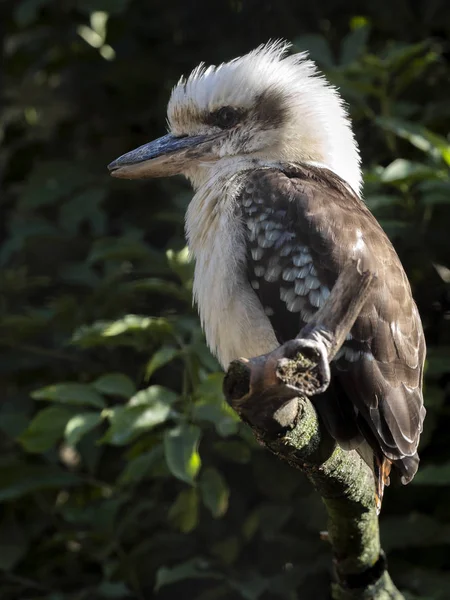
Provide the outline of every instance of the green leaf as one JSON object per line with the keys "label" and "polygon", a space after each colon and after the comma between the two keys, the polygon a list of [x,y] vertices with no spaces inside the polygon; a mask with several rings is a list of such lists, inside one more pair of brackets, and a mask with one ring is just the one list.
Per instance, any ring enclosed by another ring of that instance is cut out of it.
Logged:
{"label": "green leaf", "polygon": [[[148,339],[149,336],[159,339],[164,337],[172,332],[172,326],[165,318],[155,318],[136,315],[127,315],[124,317],[114,321],[98,321],[91,325],[81,327],[73,334],[71,342],[83,348],[104,345],[129,345],[134,346],[140,339]],[[143,338],[138,336],[146,336]]]}
{"label": "green leaf", "polygon": [[122,599],[132,597],[133,595],[132,593],[124,582],[117,582],[103,581],[97,588],[97,592],[101,598],[110,599]]}
{"label": "green leaf", "polygon": [[20,207],[30,209],[53,204],[66,197],[76,190],[81,188],[92,181],[92,176],[87,172],[83,166],[70,161],[50,161],[37,163],[26,183],[20,199]]}
{"label": "green leaf", "polygon": [[367,42],[369,35],[371,29],[367,26],[363,26],[361,27],[357,27],[345,36],[342,42],[341,48],[340,63],[344,66],[352,63],[358,59],[362,55],[366,48]]}
{"label": "green leaf", "polygon": [[82,224],[87,223],[93,231],[94,235],[98,236],[104,233],[106,221],[106,216],[101,206],[106,196],[106,189],[99,187],[93,187],[82,191],[63,204],[61,208],[59,221],[62,228],[70,234],[75,235]]}
{"label": "green leaf", "polygon": [[424,164],[402,159],[395,159],[392,163],[385,168],[381,175],[381,181],[385,183],[397,183],[405,181],[413,181],[417,180],[437,177],[436,170]]}
{"label": "green leaf", "polygon": [[80,441],[82,437],[101,423],[103,419],[102,413],[86,412],[85,413],[81,413],[74,416],[67,422],[64,433],[64,437],[69,445],[74,446]]}
{"label": "green leaf", "polygon": [[187,246],[178,252],[169,249],[166,253],[167,260],[170,268],[179,278],[181,282],[186,283],[193,279],[193,263]]}
{"label": "green leaf", "polygon": [[228,411],[224,402],[223,405],[207,403],[196,404],[193,409],[192,418],[195,422],[202,421],[207,421],[213,423],[219,435],[225,437],[236,434],[239,429],[240,420],[236,413],[232,414]]}
{"label": "green leaf", "polygon": [[382,57],[383,58],[384,68],[389,71],[402,68],[407,63],[419,55],[423,54],[427,49],[429,45],[428,41],[420,42],[416,44],[406,44],[402,42],[392,43],[388,46]]}
{"label": "green leaf", "polygon": [[57,383],[34,391],[31,395],[35,400],[43,400],[65,404],[92,406],[98,408],[104,408],[105,402],[101,395],[90,385],[78,383]]}
{"label": "green leaf", "polygon": [[232,588],[236,589],[245,600],[256,600],[262,596],[267,589],[269,584],[269,580],[263,577],[258,573],[247,573],[245,578],[238,580],[230,580],[229,583]]}
{"label": "green leaf", "polygon": [[122,373],[109,373],[100,377],[91,384],[97,391],[104,394],[123,397],[128,399],[134,394],[136,390],[134,382],[126,375]]}
{"label": "green leaf", "polygon": [[39,411],[27,428],[18,439],[26,451],[33,453],[41,453],[45,452],[54,446],[63,436],[67,424],[74,414],[73,409],[61,406],[52,406]]}
{"label": "green leaf", "polygon": [[150,360],[147,364],[145,374],[145,378],[147,382],[156,370],[167,364],[173,360],[179,353],[178,349],[171,346],[162,346],[159,350],[155,352]]}
{"label": "green leaf", "polygon": [[233,534],[217,542],[212,546],[211,550],[212,554],[221,559],[219,560],[226,565],[231,565],[236,562],[239,556],[241,549],[242,543],[238,536]]}
{"label": "green leaf", "polygon": [[434,157],[440,157],[448,164],[450,164],[450,145],[444,137],[432,132],[422,125],[401,120],[401,119],[381,117],[376,117],[375,122],[385,130],[395,133],[398,136],[408,141],[413,145],[422,151]]}
{"label": "green leaf", "polygon": [[51,2],[51,0],[23,0],[16,5],[14,12],[14,19],[19,28],[25,28],[31,25],[37,19],[40,8]]}
{"label": "green leaf", "polygon": [[215,468],[208,468],[202,471],[199,484],[203,502],[215,518],[220,518],[227,512],[230,492],[227,483],[221,474]]}
{"label": "green leaf", "polygon": [[450,282],[450,270],[447,266],[435,263],[433,263],[433,266],[441,279],[444,283],[449,284]]}
{"label": "green leaf", "polygon": [[185,534],[192,531],[197,527],[199,518],[198,499],[198,494],[196,488],[188,488],[180,492],[171,507],[168,514],[168,518],[172,525]]}
{"label": "green leaf", "polygon": [[144,479],[151,469],[153,465],[163,459],[164,459],[164,453],[162,445],[158,445],[151,450],[140,455],[130,460],[121,474],[117,482],[122,485],[131,485],[139,483],[143,479]]}
{"label": "green leaf", "polygon": [[204,401],[224,404],[223,388],[224,374],[219,372],[208,375],[197,387],[195,391],[196,397],[200,398]]}
{"label": "green leaf", "polygon": [[78,484],[82,481],[77,475],[50,465],[17,464],[10,466],[0,467],[0,502],[13,500],[33,492],[44,489],[54,488],[59,489]]}
{"label": "green leaf", "polygon": [[136,393],[129,401],[128,405],[133,406],[144,405],[149,406],[155,403],[162,403],[167,405],[171,405],[178,399],[178,395],[173,391],[163,386],[157,385],[153,385]]}
{"label": "green leaf", "polygon": [[422,194],[421,201],[423,205],[433,205],[446,204],[450,203],[450,182],[448,179],[443,181],[435,180],[429,180],[421,182],[417,187]]}
{"label": "green leaf", "polygon": [[88,263],[102,262],[109,260],[117,261],[128,260],[136,261],[137,260],[150,260],[155,257],[157,261],[163,262],[163,256],[155,252],[143,242],[138,239],[123,236],[119,237],[103,238],[98,240],[94,243],[88,258]]}
{"label": "green leaf", "polygon": [[374,194],[366,197],[365,201],[367,205],[371,211],[375,211],[381,208],[381,209],[394,206],[399,203],[399,199],[397,196],[391,195]]}
{"label": "green leaf", "polygon": [[15,253],[20,252],[32,238],[59,237],[59,232],[55,225],[51,224],[47,220],[37,216],[29,216],[25,221],[20,218],[17,219],[11,218],[11,235],[2,245],[0,251],[0,265],[5,265]]}
{"label": "green leaf", "polygon": [[143,433],[150,430],[163,423],[168,419],[172,412],[170,405],[157,401],[150,405],[120,406],[108,410],[106,414],[110,422],[110,426],[108,430],[101,440],[101,443],[108,443],[114,445],[123,445],[127,444]]}
{"label": "green leaf", "polygon": [[164,566],[159,568],[156,575],[155,591],[159,591],[161,587],[189,579],[222,579],[223,575],[210,569],[210,563],[202,558],[192,558],[192,559],[169,568]]}
{"label": "green leaf", "polygon": [[121,284],[120,289],[127,293],[143,292],[150,293],[155,293],[170,296],[176,299],[190,302],[191,298],[191,293],[181,286],[181,285],[167,280],[155,278],[145,278]]}
{"label": "green leaf", "polygon": [[293,44],[295,52],[307,51],[311,59],[320,65],[327,68],[332,68],[334,65],[334,60],[332,52],[327,40],[322,35],[316,34],[308,34],[299,37],[294,40]]}
{"label": "green leaf", "polygon": [[193,484],[201,465],[201,460],[198,451],[198,447],[201,434],[201,430],[198,426],[189,424],[182,424],[177,427],[165,432],[164,441],[165,458],[170,471],[177,478],[189,484]]}

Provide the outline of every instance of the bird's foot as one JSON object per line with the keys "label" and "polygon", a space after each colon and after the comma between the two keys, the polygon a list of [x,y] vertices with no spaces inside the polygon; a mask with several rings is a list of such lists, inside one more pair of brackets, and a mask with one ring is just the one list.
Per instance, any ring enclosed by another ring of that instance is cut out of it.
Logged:
{"label": "bird's foot", "polygon": [[321,330],[308,332],[308,338],[298,338],[289,342],[289,353],[292,358],[283,358],[278,361],[278,376],[283,380],[288,380],[293,383],[295,387],[299,389],[308,396],[315,395],[322,393],[328,388],[331,377],[329,362],[329,348],[320,331]]}

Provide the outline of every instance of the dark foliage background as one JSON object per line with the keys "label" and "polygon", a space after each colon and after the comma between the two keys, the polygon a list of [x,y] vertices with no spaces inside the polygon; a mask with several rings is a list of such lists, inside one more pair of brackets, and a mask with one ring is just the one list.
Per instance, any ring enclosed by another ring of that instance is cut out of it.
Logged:
{"label": "dark foliage background", "polygon": [[394,242],[407,268],[424,321],[429,347],[425,391],[428,413],[421,449],[422,469],[411,486],[389,488],[381,520],[383,545],[389,556],[391,574],[410,599],[435,600],[450,598],[450,332],[449,321],[450,299],[450,54],[450,7],[447,0],[360,1],[232,0],[217,2],[202,0],[4,0],[0,4],[0,33],[2,44],[0,150],[0,352],[0,593],[2,600],[193,599],[197,600],[327,598],[330,552],[318,533],[326,526],[321,503],[301,475],[286,468],[260,449],[223,403],[219,367],[207,351],[191,301],[191,270],[183,238],[183,217],[191,192],[182,180],[133,183],[109,179],[104,166],[116,156],[164,132],[165,106],[173,83],[201,61],[218,62],[242,54],[267,39],[281,36],[293,41],[295,50],[306,48],[349,101],[366,169],[366,200]]}

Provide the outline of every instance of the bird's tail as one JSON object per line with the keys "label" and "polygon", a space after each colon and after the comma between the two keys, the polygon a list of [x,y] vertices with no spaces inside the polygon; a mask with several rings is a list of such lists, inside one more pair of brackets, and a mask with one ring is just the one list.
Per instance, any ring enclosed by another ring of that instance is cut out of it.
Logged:
{"label": "bird's tail", "polygon": [[379,514],[381,510],[382,503],[384,491],[385,486],[389,486],[390,482],[390,475],[392,463],[390,460],[385,457],[380,458],[374,455],[374,467],[375,489],[375,499],[377,514]]}
{"label": "bird's tail", "polygon": [[385,486],[389,486],[390,482],[391,461],[383,456],[380,457],[375,454],[372,448],[366,440],[357,449],[357,451],[373,472],[375,483],[375,501],[377,513],[380,514],[382,503]]}

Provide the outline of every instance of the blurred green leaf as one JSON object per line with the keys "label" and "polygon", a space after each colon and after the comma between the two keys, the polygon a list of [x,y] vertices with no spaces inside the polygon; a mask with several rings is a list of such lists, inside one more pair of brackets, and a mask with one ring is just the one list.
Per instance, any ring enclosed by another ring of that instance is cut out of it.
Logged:
{"label": "blurred green leaf", "polygon": [[369,26],[361,26],[354,29],[346,35],[342,42],[341,46],[340,63],[345,66],[357,60],[362,55],[365,50],[370,31]]}
{"label": "blurred green leaf", "polygon": [[177,478],[189,484],[193,484],[201,465],[201,460],[198,451],[198,447],[202,430],[196,425],[185,424],[181,424],[175,428],[165,432],[164,441],[165,458],[170,471]]}
{"label": "blurred green leaf", "polygon": [[102,443],[106,443],[114,445],[123,445],[127,444],[143,433],[148,431],[168,420],[171,414],[173,414],[171,407],[167,404],[159,401],[155,401],[149,406],[143,404],[135,405],[119,406],[108,410],[106,414],[111,425],[101,440]]}
{"label": "blurred green leaf", "polygon": [[194,558],[182,563],[178,564],[172,567],[160,567],[156,575],[155,591],[159,591],[161,587],[189,579],[204,579],[206,578],[221,579],[222,575],[211,569],[210,564],[207,560],[199,558]]}
{"label": "blurred green leaf", "polygon": [[199,518],[199,510],[198,505],[199,503],[197,490],[193,487],[181,491],[170,508],[168,515],[169,520],[173,525],[175,527],[183,533],[188,533],[192,531],[197,527]]}
{"label": "blurred green leaf", "polygon": [[50,406],[39,411],[30,423],[26,430],[22,433],[18,439],[25,450],[32,453],[43,453],[51,448],[63,437],[66,426],[69,421],[73,416],[74,412],[73,408],[61,406]]}
{"label": "blurred green leaf", "polygon": [[119,598],[120,599],[133,597],[132,593],[124,582],[116,582],[104,581],[98,586],[97,591],[99,595],[103,598],[109,599],[110,598],[115,599]]}
{"label": "blurred green leaf", "polygon": [[293,42],[294,49],[297,53],[307,51],[311,59],[323,67],[330,68],[334,65],[334,59],[329,45],[326,39],[322,35],[316,34],[307,34],[296,38]]}
{"label": "blurred green leaf", "polygon": [[172,328],[169,322],[163,318],[159,318],[145,317],[137,315],[128,315],[115,321],[98,321],[91,325],[81,327],[75,331],[72,337],[72,343],[83,348],[87,348],[99,345],[136,345],[136,337],[134,334],[146,334],[159,338],[163,337],[171,332]]}
{"label": "blurred green leaf", "polygon": [[421,199],[422,204],[427,205],[431,205],[448,204],[450,201],[450,180],[440,181],[431,180],[433,181],[426,180],[418,184],[418,188],[422,193],[423,195]]}
{"label": "blurred green leaf", "polygon": [[85,223],[89,224],[94,235],[102,235],[105,230],[105,221],[106,217],[101,209],[101,205],[106,197],[106,190],[100,187],[96,188],[94,187],[78,193],[72,198],[63,204],[60,211],[60,226],[70,234],[75,234],[80,226]]}
{"label": "blurred green leaf", "polygon": [[122,261],[126,260],[135,261],[150,261],[159,273],[163,270],[164,258],[162,254],[156,251],[139,239],[132,237],[127,237],[111,238],[107,237],[96,240],[87,259],[89,264],[106,261]]}
{"label": "blurred green leaf", "polygon": [[67,197],[76,190],[91,182],[92,176],[85,170],[85,166],[64,161],[50,161],[48,162],[38,163],[29,177],[20,199],[20,207],[28,209],[49,205]]}
{"label": "blurred green leaf", "polygon": [[246,574],[245,578],[235,580],[230,582],[232,587],[238,591],[245,600],[256,600],[261,597],[268,587],[268,580],[256,572]]}
{"label": "blurred green leaf", "polygon": [[77,445],[81,438],[101,423],[103,419],[101,413],[87,412],[80,413],[72,417],[66,424],[64,434],[66,442],[70,445],[73,446]]}
{"label": "blurred green leaf", "polygon": [[405,181],[413,181],[430,178],[433,178],[437,176],[436,171],[432,168],[421,163],[414,162],[404,159],[395,159],[390,165],[385,168],[381,176],[381,181],[385,183],[397,183]]}
{"label": "blurred green leaf", "polygon": [[131,485],[139,483],[148,473],[154,464],[164,458],[164,451],[162,445],[159,445],[149,451],[145,452],[130,460],[121,474],[118,481],[122,485]]}
{"label": "blurred green leaf", "polygon": [[409,61],[410,61],[416,57],[422,55],[427,50],[429,42],[427,41],[422,41],[415,44],[400,43],[398,42],[391,43],[383,54],[383,61],[385,69],[394,71],[401,68]]}
{"label": "blurred green leaf", "polygon": [[173,250],[167,250],[166,255],[169,266],[173,272],[177,274],[181,281],[184,283],[192,279],[193,275],[193,263],[187,246],[177,253]]}
{"label": "blurred green leaf", "polygon": [[81,481],[78,476],[66,470],[61,469],[51,465],[44,465],[19,463],[9,466],[0,466],[0,502],[10,501],[40,490],[53,488],[58,489],[79,484]]}
{"label": "blurred green leaf", "polygon": [[211,467],[202,470],[199,485],[203,502],[215,518],[220,518],[227,512],[230,492],[227,484],[223,476],[215,469]]}
{"label": "blurred green leaf", "polygon": [[12,220],[10,237],[5,241],[0,249],[0,265],[6,265],[11,258],[19,252],[23,251],[30,239],[37,238],[50,238],[59,236],[58,229],[52,224],[43,218],[37,217],[29,217],[26,222],[21,219]]}
{"label": "blurred green leaf", "polygon": [[173,282],[157,278],[145,278],[121,284],[121,288],[127,292],[144,292],[151,293],[151,292],[173,297],[179,300],[190,302],[191,298],[191,294],[180,285]]}
{"label": "blurred green leaf", "polygon": [[147,382],[156,370],[162,367],[170,362],[179,354],[179,350],[172,346],[163,346],[153,354],[150,360],[147,364],[145,374],[145,378]]}
{"label": "blurred green leaf", "polygon": [[136,390],[134,382],[126,375],[122,373],[108,373],[101,376],[91,384],[99,393],[110,395],[123,397],[128,399],[134,394]]}
{"label": "blurred green leaf", "polygon": [[226,437],[237,433],[239,426],[239,419],[236,413],[233,415],[225,407],[225,402],[223,401],[223,406],[217,404],[205,403],[199,403],[194,406],[192,417],[194,421],[207,421],[213,423],[219,435]]}
{"label": "blurred green leaf", "polygon": [[395,133],[398,136],[409,141],[413,145],[424,152],[429,154],[436,158],[440,157],[448,164],[450,164],[450,143],[443,137],[430,131],[421,125],[400,120],[395,118],[377,117],[374,121],[385,130]]}
{"label": "blurred green leaf", "polygon": [[17,25],[21,28],[27,27],[33,23],[36,19],[40,8],[51,2],[51,0],[21,0],[21,2],[16,5],[14,12],[14,19]]}
{"label": "blurred green leaf", "polygon": [[43,400],[65,404],[92,406],[98,408],[104,408],[105,402],[101,395],[90,385],[78,383],[57,383],[34,391],[30,395],[36,400]]}
{"label": "blurred green leaf", "polygon": [[398,197],[390,195],[374,194],[375,195],[370,195],[365,198],[366,203],[368,207],[369,207],[371,211],[376,211],[384,208],[391,207],[398,203]]}
{"label": "blurred green leaf", "polygon": [[157,385],[152,385],[136,393],[129,401],[129,406],[133,406],[144,405],[149,406],[155,403],[160,403],[170,405],[174,403],[178,399],[178,395],[173,391],[163,386]]}

